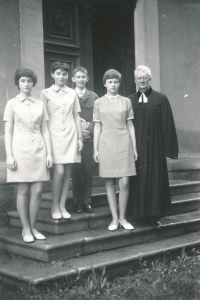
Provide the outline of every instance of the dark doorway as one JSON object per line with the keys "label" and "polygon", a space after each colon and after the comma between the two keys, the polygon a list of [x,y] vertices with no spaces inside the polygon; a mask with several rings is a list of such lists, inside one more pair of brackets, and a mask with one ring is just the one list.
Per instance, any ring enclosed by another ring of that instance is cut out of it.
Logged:
{"label": "dark doorway", "polygon": [[[134,15],[135,1],[131,0],[108,0],[83,1],[77,0],[43,0],[44,28],[44,46],[45,68],[45,79],[46,87],[49,87],[53,82],[50,72],[52,62],[56,60],[62,60],[69,63],[71,71],[70,78],[74,67],[81,65],[87,68],[90,79],[88,83],[88,88],[95,91],[100,96],[104,95],[105,91],[102,81],[102,77],[106,70],[112,68],[116,69],[122,73],[123,80],[119,91],[121,95],[127,96],[135,91],[135,87],[133,75],[133,70],[135,66],[134,43]],[[70,79],[69,79],[68,86],[74,87]]]}
{"label": "dark doorway", "polygon": [[133,75],[135,57],[134,52],[134,25],[133,16],[134,7],[130,5],[122,6],[124,5],[104,5],[96,7],[95,16],[92,25],[93,67],[94,89],[99,96],[103,96],[105,93],[105,89],[102,83],[102,78],[105,71],[112,68],[117,70],[122,74],[123,80],[119,91],[122,96],[127,96],[134,92],[135,92],[135,87]]}

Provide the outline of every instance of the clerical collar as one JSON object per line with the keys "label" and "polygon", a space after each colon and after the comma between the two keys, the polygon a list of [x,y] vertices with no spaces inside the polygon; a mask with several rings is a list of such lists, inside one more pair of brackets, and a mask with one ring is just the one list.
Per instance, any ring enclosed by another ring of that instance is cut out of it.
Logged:
{"label": "clerical collar", "polygon": [[[148,90],[143,93],[138,90],[137,95],[138,99],[140,99],[141,95],[143,95],[144,94],[146,98],[148,98],[152,91],[151,85]],[[145,101],[145,102],[149,102],[147,101],[149,100]]]}

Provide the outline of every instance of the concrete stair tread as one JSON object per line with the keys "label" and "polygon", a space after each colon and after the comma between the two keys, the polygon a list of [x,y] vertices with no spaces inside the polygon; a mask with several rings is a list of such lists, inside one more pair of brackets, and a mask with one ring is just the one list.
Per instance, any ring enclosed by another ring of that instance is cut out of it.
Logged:
{"label": "concrete stair tread", "polygon": [[[54,220],[52,219],[50,210],[44,209],[40,209],[37,219],[37,222],[47,222],[55,224],[59,224],[64,223],[75,222],[84,219],[84,220],[87,219],[91,218],[92,219],[101,216],[111,215],[110,211],[108,206],[104,206],[100,207],[96,207],[92,213],[88,213],[84,212],[80,214],[74,212],[70,215],[72,216],[71,219],[66,219]],[[13,216],[11,217],[19,218],[18,212],[16,211],[9,211],[8,214],[9,217]]]}
{"label": "concrete stair tread", "polygon": [[[93,187],[92,194],[92,196],[95,196],[104,193],[102,194],[106,193],[106,191],[105,187]],[[45,200],[52,200],[52,193],[50,192],[46,192],[48,193],[43,193],[42,198]],[[68,200],[71,199],[73,199],[73,194],[72,190],[69,190],[68,195]]]}
{"label": "concrete stair tread", "polygon": [[200,200],[200,192],[196,192],[198,193],[194,193],[179,195],[172,195],[171,198],[172,203],[177,202],[184,202],[191,201]]}
{"label": "concrete stair tread", "polygon": [[170,159],[169,158],[167,159],[168,171],[172,171],[187,170],[192,169],[190,170],[196,169],[200,169],[200,153],[182,153],[181,155],[180,153],[178,160]]}
{"label": "concrete stair tread", "polygon": [[20,254],[24,256],[43,261],[58,260],[62,258],[68,259],[77,256],[90,254],[91,253],[113,249],[135,244],[143,243],[151,240],[162,239],[183,234],[191,231],[191,227],[195,231],[200,230],[200,211],[164,217],[161,219],[162,227],[157,229],[155,226],[140,225],[136,225],[134,231],[127,231],[121,228],[113,232],[108,231],[107,226],[110,224],[108,223],[103,227],[95,229],[86,229],[82,231],[72,232],[58,235],[46,234],[47,239],[43,241],[36,241],[33,243],[25,243],[23,242],[20,229],[15,227],[4,228],[0,229],[0,245],[3,245],[5,249],[9,252]]}
{"label": "concrete stair tread", "polygon": [[137,260],[142,257],[144,258],[180,249],[184,247],[194,247],[200,243],[200,232],[196,232],[187,234],[153,242],[139,245],[130,246],[105,252],[97,253],[86,256],[79,257],[75,259],[71,259],[67,261],[62,261],[47,263],[43,263],[13,255],[9,255],[2,251],[0,254],[0,263],[1,267],[0,271],[0,275],[15,280],[19,280],[29,285],[34,285],[43,284],[65,278],[68,276],[74,277],[80,274],[81,271],[85,272],[89,272],[91,268],[91,264],[95,269],[105,266],[108,268],[114,266],[118,266],[125,263],[130,263]]}
{"label": "concrete stair tread", "polygon": [[170,186],[170,187],[181,186],[193,185],[200,184],[200,181],[183,180],[169,180]]}
{"label": "concrete stair tread", "polygon": [[[200,184],[200,181],[182,180],[169,180],[170,187],[173,187],[185,185],[189,185]],[[101,194],[106,194],[106,190],[105,187],[93,187],[92,194],[92,196],[95,196]],[[50,192],[46,192],[48,193],[43,193],[42,198],[45,200],[52,200],[52,193]],[[69,200],[69,199],[73,199],[73,194],[72,190],[69,190],[68,197],[68,202]]]}
{"label": "concrete stair tread", "polygon": [[[24,243],[22,239],[21,232],[19,228],[10,227],[4,228],[0,228],[0,239],[11,242],[15,241],[15,242],[28,247],[38,248],[42,249],[59,248],[60,244],[61,246],[65,245],[67,246],[73,244],[83,242],[87,242],[91,240],[96,239],[100,240],[103,238],[112,238],[115,236],[120,236],[124,235],[128,236],[137,233],[150,230],[154,226],[140,225],[134,225],[135,229],[132,231],[125,230],[122,228],[118,228],[118,230],[111,232],[106,227],[110,224],[105,224],[105,227],[98,228],[94,229],[88,229],[83,231],[63,234],[61,235],[52,235],[48,233],[44,233],[47,239],[43,241],[34,240],[36,241],[33,243]],[[200,221],[200,211],[195,211],[193,212],[189,212],[181,214],[167,216],[160,219],[163,227],[165,226],[174,225],[182,223],[183,224],[198,221]]]}
{"label": "concrete stair tread", "polygon": [[192,222],[200,221],[200,210],[197,211],[189,212],[181,214],[174,215],[168,216],[161,218],[161,220],[162,226],[166,226],[178,224],[184,224]]}
{"label": "concrete stair tread", "polygon": [[128,231],[121,228],[112,232],[108,231],[107,226],[103,228],[92,229],[88,229],[83,231],[58,235],[45,234],[47,239],[42,241],[36,240],[32,243],[24,243],[22,239],[21,230],[18,228],[9,227],[7,228],[0,228],[0,240],[3,240],[5,242],[13,243],[21,245],[25,247],[32,248],[36,248],[46,250],[54,249],[65,246],[70,246],[74,244],[81,243],[85,243],[89,242],[93,240],[98,240],[109,239],[114,237],[129,236],[133,234],[138,233],[142,231],[147,231],[151,228],[148,226],[137,226],[134,231]]}

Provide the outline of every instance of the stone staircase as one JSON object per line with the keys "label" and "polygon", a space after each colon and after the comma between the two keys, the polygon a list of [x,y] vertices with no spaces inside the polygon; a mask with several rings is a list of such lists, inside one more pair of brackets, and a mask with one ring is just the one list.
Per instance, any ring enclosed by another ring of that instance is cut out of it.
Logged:
{"label": "stone staircase", "polygon": [[[51,287],[53,283],[61,283],[70,278],[71,282],[81,276],[86,279],[91,271],[91,264],[96,269],[106,265],[106,273],[108,277],[125,273],[131,268],[135,268],[135,263],[142,258],[149,259],[169,254],[171,255],[179,253],[183,247],[190,249],[200,247],[200,178],[196,178],[193,173],[199,174],[198,169],[184,169],[180,162],[178,168],[173,162],[169,162],[170,189],[172,200],[172,209],[171,214],[162,218],[163,227],[159,228],[153,226],[145,225],[135,226],[135,231],[127,231],[121,228],[113,232],[107,230],[111,217],[107,202],[103,179],[95,178],[94,183],[92,202],[95,211],[91,214],[77,214],[72,211],[72,220],[53,220],[50,213],[51,205],[51,194],[49,190],[49,185],[46,185],[42,203],[37,222],[37,228],[46,234],[47,240],[27,244],[23,242],[21,234],[21,225],[17,211],[8,212],[10,227],[0,229],[0,280],[18,286],[22,286],[31,289],[35,287],[41,288],[46,286]],[[67,206],[68,211],[72,210],[72,192],[70,191]],[[184,174],[192,174],[191,179]]]}

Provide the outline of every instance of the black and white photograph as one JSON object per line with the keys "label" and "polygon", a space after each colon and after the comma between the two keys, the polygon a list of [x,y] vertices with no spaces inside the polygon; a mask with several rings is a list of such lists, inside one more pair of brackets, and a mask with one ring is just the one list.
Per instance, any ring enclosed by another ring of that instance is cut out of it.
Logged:
{"label": "black and white photograph", "polygon": [[197,82],[200,71],[200,0],[0,0],[0,183],[0,300],[200,300],[200,99]]}

